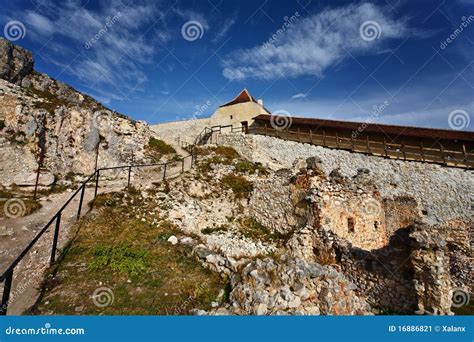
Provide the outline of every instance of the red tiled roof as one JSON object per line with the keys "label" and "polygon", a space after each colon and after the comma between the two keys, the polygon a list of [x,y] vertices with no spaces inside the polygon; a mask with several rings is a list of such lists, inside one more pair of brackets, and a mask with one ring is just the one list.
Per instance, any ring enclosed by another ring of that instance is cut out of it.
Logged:
{"label": "red tiled roof", "polygon": [[[314,127],[341,129],[355,131],[359,129],[363,124],[365,127],[363,132],[370,132],[383,133],[393,135],[441,139],[470,141],[474,141],[474,132],[427,128],[404,126],[356,122],[331,120],[310,118],[292,117],[292,124],[297,124]],[[269,122],[272,115],[261,114],[253,118],[256,121],[262,121]]]}
{"label": "red tiled roof", "polygon": [[250,102],[254,102],[257,103],[257,100],[251,96],[247,89],[243,89],[241,93],[234,99],[231,101],[220,106],[221,107],[229,106],[232,105],[240,103]]}

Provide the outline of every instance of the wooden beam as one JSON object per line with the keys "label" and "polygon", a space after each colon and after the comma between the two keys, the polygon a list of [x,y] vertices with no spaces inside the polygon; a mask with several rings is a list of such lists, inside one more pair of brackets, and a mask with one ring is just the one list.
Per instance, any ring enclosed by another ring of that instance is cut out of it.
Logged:
{"label": "wooden beam", "polygon": [[421,157],[423,162],[425,162],[424,147],[423,142],[421,139],[420,141]]}

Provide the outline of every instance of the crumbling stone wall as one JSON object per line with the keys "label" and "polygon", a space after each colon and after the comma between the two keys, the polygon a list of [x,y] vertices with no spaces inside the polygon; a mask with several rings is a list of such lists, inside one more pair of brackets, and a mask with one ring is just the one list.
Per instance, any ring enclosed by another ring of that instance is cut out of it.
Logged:
{"label": "crumbling stone wall", "polygon": [[[451,314],[451,284],[449,272],[449,259],[447,255],[446,230],[441,227],[433,227],[429,230],[422,225],[414,226],[410,235],[412,248],[411,255],[411,260],[414,270],[414,285],[416,290],[418,301],[418,314]],[[430,233],[435,231],[435,235]]]}
{"label": "crumbling stone wall", "polygon": [[312,193],[311,198],[314,220],[320,225],[322,224],[330,226],[332,231],[340,237],[350,242],[353,246],[366,250],[371,250],[384,247],[387,243],[387,237],[385,215],[383,204],[380,194],[374,186],[365,179],[366,171],[362,170],[357,176],[350,180],[340,175],[336,170],[327,178],[323,176],[314,178],[312,184]]}
{"label": "crumbling stone wall", "polygon": [[274,177],[266,179],[260,179],[254,182],[254,190],[250,199],[249,206],[249,214],[253,217],[260,223],[273,231],[285,234],[305,225],[307,218],[307,205],[303,198],[298,196],[298,191],[294,185],[290,184],[289,180],[291,172],[288,170],[277,171]]}
{"label": "crumbling stone wall", "polygon": [[[473,279],[472,257],[473,233],[470,206],[470,194],[473,188],[473,180],[462,170],[420,163],[397,161],[360,155],[261,136],[221,135],[219,141],[232,146],[245,156],[275,169],[285,166],[292,160],[290,187],[281,192],[287,199],[293,183],[303,179],[310,180],[305,195],[299,194],[308,204],[306,225],[296,229],[286,245],[293,256],[325,265],[332,265],[356,285],[356,293],[367,298],[367,302],[377,309],[411,313],[450,314],[452,288],[460,288],[464,291],[473,293]],[[312,162],[302,163],[297,157],[310,156],[312,160],[319,160],[315,168],[309,166]],[[277,202],[278,192],[270,189],[267,198]],[[349,223],[360,235],[349,233]],[[351,216],[360,215],[360,220],[348,221]],[[381,227],[379,234],[375,234],[374,227]],[[371,204],[367,207],[363,205],[364,199]]]}

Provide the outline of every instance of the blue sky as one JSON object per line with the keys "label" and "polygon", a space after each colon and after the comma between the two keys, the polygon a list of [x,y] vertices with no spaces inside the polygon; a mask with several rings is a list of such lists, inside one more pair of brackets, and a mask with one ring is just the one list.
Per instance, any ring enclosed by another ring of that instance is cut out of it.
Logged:
{"label": "blue sky", "polygon": [[2,0],[1,22],[3,35],[7,37],[7,25],[13,21],[20,21],[25,27],[24,37],[14,37],[15,43],[33,51],[37,70],[67,83],[99,100],[109,107],[135,118],[153,123],[190,118],[197,115],[210,116],[219,105],[233,99],[244,86],[257,98],[262,98],[266,107],[273,111],[284,111],[296,116],[302,116],[432,127],[451,128],[449,116],[453,111],[463,113],[462,130],[473,130],[474,120],[474,0],[427,1],[387,0],[369,2],[359,1],[246,1],[211,0],[181,1],[100,1]]}

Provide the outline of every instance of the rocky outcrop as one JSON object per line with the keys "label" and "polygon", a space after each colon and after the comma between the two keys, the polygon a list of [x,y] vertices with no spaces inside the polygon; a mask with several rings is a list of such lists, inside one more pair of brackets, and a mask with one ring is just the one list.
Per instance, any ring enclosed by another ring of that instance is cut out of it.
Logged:
{"label": "rocky outcrop", "polygon": [[233,289],[230,295],[231,304],[230,311],[235,314],[264,315],[268,314],[275,315],[293,314],[300,315],[362,315],[371,313],[371,308],[364,299],[354,293],[355,285],[347,281],[343,275],[330,266],[323,266],[315,262],[308,262],[304,260],[283,255],[278,261],[270,258],[258,259],[246,265],[240,274],[234,275],[231,279],[231,285]]}
{"label": "rocky outcrop", "polygon": [[0,38],[0,78],[16,84],[20,84],[24,77],[30,74],[33,70],[34,63],[32,53],[13,44],[4,38]]}
{"label": "rocky outcrop", "polygon": [[32,70],[33,62],[30,52],[4,41],[0,41],[2,51],[0,66],[1,73],[0,86],[0,145],[2,149],[0,160],[0,167],[9,172],[0,172],[0,183],[7,186],[11,184],[33,185],[38,164],[41,164],[41,180],[68,174],[91,174],[96,167],[113,166],[137,162],[146,161],[145,149],[153,133],[145,122],[137,122],[104,107],[90,97],[77,91],[71,87],[46,75]]}

